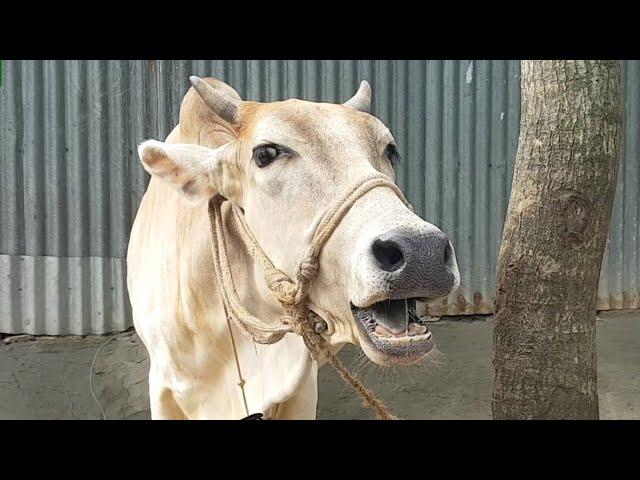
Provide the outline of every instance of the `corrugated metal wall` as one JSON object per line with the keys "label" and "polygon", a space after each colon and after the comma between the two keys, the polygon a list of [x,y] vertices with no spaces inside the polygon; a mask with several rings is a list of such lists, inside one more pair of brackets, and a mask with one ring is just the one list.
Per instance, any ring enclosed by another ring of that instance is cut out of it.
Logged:
{"label": "corrugated metal wall", "polygon": [[640,259],[639,255],[640,209],[639,185],[640,177],[640,61],[628,61],[622,63],[622,76],[625,95],[625,134],[624,145],[619,172],[619,177],[608,242],[601,275],[598,293],[598,308],[603,310],[634,309],[640,308]]}
{"label": "corrugated metal wall", "polygon": [[[131,325],[125,278],[125,258],[129,229],[148,180],[137,159],[136,144],[147,138],[164,138],[177,122],[179,107],[191,74],[220,77],[234,87],[244,99],[267,101],[296,97],[303,99],[341,102],[353,95],[361,78],[370,80],[374,92],[373,111],[392,129],[404,160],[398,168],[398,180],[419,213],[451,235],[461,268],[462,284],[459,294],[450,300],[444,313],[490,313],[496,264],[518,142],[520,98],[519,61],[9,61],[4,63],[4,84],[0,93],[0,279],[0,333],[81,334],[123,330]],[[638,308],[638,164],[640,133],[640,62],[624,63],[627,109],[627,135],[607,259],[598,295],[601,308]]]}
{"label": "corrugated metal wall", "polygon": [[4,84],[0,93],[0,276],[0,332],[40,334],[84,334],[123,330],[132,325],[126,289],[125,257],[130,227],[148,180],[136,157],[137,143],[143,138],[157,136],[157,92],[155,75],[149,62],[49,61],[5,61],[4,66]]}

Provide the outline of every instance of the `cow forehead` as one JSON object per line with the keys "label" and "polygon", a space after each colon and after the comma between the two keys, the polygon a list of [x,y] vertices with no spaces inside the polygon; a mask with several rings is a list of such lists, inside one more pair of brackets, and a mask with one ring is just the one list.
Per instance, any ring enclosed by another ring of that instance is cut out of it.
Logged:
{"label": "cow forehead", "polygon": [[369,146],[378,143],[382,140],[387,140],[390,135],[388,128],[374,116],[337,104],[311,102],[295,99],[285,101],[262,104],[252,119],[251,139],[256,142],[277,142],[282,141],[311,146],[325,147],[329,144],[337,146],[355,146],[354,142],[363,146]]}

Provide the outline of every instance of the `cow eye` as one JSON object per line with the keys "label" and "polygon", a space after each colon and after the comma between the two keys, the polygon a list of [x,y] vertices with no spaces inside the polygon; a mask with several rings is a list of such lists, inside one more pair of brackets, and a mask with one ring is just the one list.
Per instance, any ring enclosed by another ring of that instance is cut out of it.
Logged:
{"label": "cow eye", "polygon": [[285,152],[281,147],[271,144],[259,146],[254,148],[253,155],[254,160],[258,167],[262,168],[270,164]]}
{"label": "cow eye", "polygon": [[389,144],[386,148],[385,150],[385,154],[393,166],[400,164],[400,156],[396,146],[394,144]]}

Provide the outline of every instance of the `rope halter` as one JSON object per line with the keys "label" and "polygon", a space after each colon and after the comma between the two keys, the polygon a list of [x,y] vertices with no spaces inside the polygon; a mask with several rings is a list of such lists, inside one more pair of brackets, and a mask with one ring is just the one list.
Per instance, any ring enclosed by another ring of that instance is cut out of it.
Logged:
{"label": "rope halter", "polygon": [[209,215],[214,268],[228,320],[232,320],[257,343],[270,344],[278,342],[287,333],[293,332],[301,336],[315,361],[324,357],[338,372],[361,396],[366,406],[373,408],[380,419],[397,419],[383,403],[361,384],[359,380],[344,367],[339,359],[329,351],[329,342],[314,328],[313,319],[308,307],[311,282],[317,277],[320,268],[319,257],[323,247],[356,201],[374,188],[383,187],[392,189],[409,209],[413,209],[396,184],[378,172],[361,179],[340,199],[328,208],[317,225],[314,234],[302,260],[296,268],[293,280],[273,265],[251,232],[241,211],[236,205],[232,205],[233,217],[239,227],[240,236],[249,253],[262,267],[268,288],[273,292],[284,312],[279,324],[265,322],[252,315],[241,303],[232,277],[228,259],[221,208],[226,199],[218,194],[209,201]]}

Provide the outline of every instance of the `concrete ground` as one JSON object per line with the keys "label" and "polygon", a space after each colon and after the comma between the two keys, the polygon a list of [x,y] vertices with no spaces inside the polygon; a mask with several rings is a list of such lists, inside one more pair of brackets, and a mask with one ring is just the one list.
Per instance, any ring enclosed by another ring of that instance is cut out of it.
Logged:
{"label": "concrete ground", "polygon": [[[492,350],[492,317],[474,317],[473,321],[463,320],[447,320],[433,323],[431,327],[438,349],[442,354],[435,365],[389,372],[370,364],[361,371],[361,379],[404,419],[491,419],[491,399],[493,383]],[[601,419],[640,419],[640,312],[601,316],[597,322],[598,387]],[[337,380],[337,376],[329,367],[322,370],[320,376],[319,418],[344,419],[371,417],[360,406],[360,401]],[[356,349],[350,348],[341,352],[346,365],[358,365]]]}
{"label": "concrete ground", "polygon": [[[146,374],[148,366],[145,349],[133,331],[107,337],[66,337],[58,338],[10,337],[0,343],[0,419],[99,419],[105,417],[109,419],[148,419]],[[432,329],[441,355],[432,363],[422,367],[408,367],[392,370],[380,368],[368,362],[353,348],[345,348],[340,355],[346,365],[359,372],[364,382],[400,416],[407,419],[491,419],[490,405],[493,377],[491,361],[492,337],[491,317],[461,317],[432,323]],[[598,383],[601,419],[640,419],[640,311],[607,315],[598,319]],[[319,377],[320,397],[318,419],[369,419],[372,414],[360,406],[360,401],[329,366],[322,368]],[[88,376],[93,362],[93,375]]]}
{"label": "concrete ground", "polygon": [[0,419],[116,419],[148,417],[148,388],[147,384],[148,362],[146,349],[132,330],[119,335],[105,336],[32,337],[28,336],[9,337],[0,343]]}

